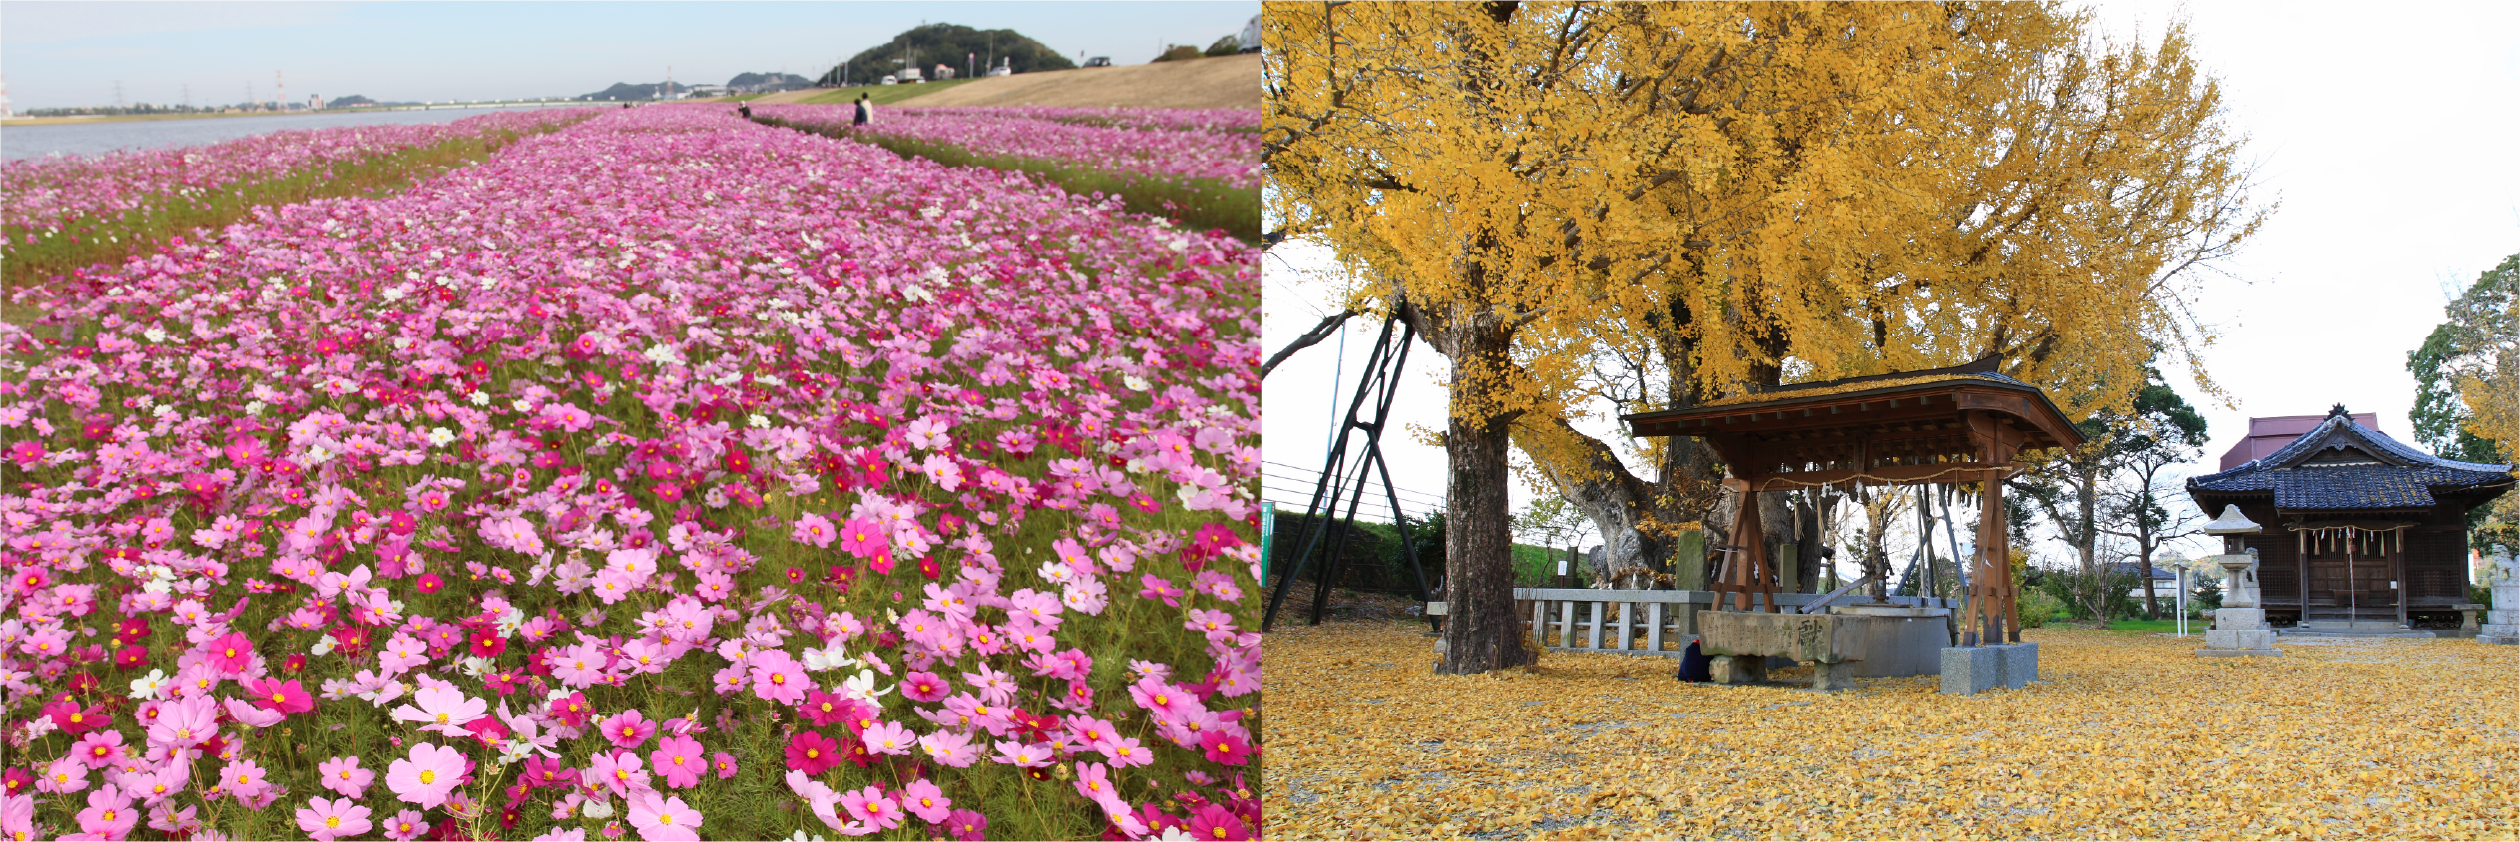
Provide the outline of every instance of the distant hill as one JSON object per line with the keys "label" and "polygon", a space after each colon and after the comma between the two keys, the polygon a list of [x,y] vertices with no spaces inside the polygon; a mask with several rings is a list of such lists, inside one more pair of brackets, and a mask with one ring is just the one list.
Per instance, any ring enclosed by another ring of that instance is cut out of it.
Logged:
{"label": "distant hill", "polygon": [[758,73],[746,72],[736,76],[726,83],[728,88],[741,92],[775,89],[783,90],[810,87],[814,84],[812,80],[799,75],[779,73]]}
{"label": "distant hill", "polygon": [[998,58],[1005,58],[1015,74],[1076,68],[1075,62],[1034,40],[1008,29],[980,30],[961,25],[940,23],[921,26],[905,31],[887,43],[861,52],[823,75],[815,84],[829,86],[844,84],[839,74],[844,66],[848,72],[845,84],[861,85],[876,84],[884,76],[908,65],[928,69],[941,62],[961,72],[966,66],[966,54],[974,57],[968,64],[981,73]]}
{"label": "distant hill", "polygon": [[351,95],[343,97],[327,100],[327,106],[337,108],[367,105],[378,105],[377,101],[373,100],[362,95]]}

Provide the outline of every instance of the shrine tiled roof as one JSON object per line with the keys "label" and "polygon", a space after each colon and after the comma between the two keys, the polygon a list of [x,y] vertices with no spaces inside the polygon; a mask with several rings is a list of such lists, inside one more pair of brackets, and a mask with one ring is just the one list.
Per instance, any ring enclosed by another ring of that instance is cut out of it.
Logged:
{"label": "shrine tiled roof", "polygon": [[2278,509],[2310,510],[2423,508],[2435,504],[2437,493],[2465,490],[2485,491],[2513,485],[2512,466],[2463,462],[2432,456],[2353,422],[2340,408],[2316,427],[2275,452],[2225,471],[2193,478],[2186,483],[2191,494],[2249,494],[2271,492]]}

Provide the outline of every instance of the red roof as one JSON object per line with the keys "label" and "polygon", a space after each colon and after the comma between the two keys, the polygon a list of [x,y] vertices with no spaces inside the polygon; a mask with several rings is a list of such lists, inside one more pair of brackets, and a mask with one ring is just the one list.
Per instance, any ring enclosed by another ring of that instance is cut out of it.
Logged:
{"label": "red roof", "polygon": [[[2226,471],[2272,453],[2319,426],[2326,415],[2301,415],[2250,419],[2248,436],[2221,457],[2220,470]],[[2363,428],[2377,432],[2376,413],[2350,413],[2351,420]]]}

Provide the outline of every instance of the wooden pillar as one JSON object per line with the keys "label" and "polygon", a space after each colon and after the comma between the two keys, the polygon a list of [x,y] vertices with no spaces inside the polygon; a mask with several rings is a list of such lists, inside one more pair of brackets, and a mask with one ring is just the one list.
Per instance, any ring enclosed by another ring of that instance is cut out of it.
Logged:
{"label": "wooden pillar", "polygon": [[2400,627],[2409,627],[2408,603],[2412,585],[2406,578],[2406,568],[2402,532],[2393,531],[2376,534],[2382,541],[2386,542],[2392,562],[2392,573],[2396,586],[2395,593],[2397,622]]}
{"label": "wooden pillar", "polygon": [[1973,568],[1967,608],[1969,620],[1963,627],[1964,641],[1989,645],[2002,642],[2005,612],[2003,588],[2008,565],[2004,564],[2003,509],[2000,473],[1990,471],[1983,475],[1985,488],[1977,537],[1977,549],[1971,560]]}
{"label": "wooden pillar", "polygon": [[[2297,566],[2300,595],[2300,609],[2297,620],[2297,625],[2306,627],[2308,620],[2310,585],[2308,565],[2310,552],[2307,532],[2296,532],[2297,542]],[[2228,584],[2223,591],[2228,594]]]}

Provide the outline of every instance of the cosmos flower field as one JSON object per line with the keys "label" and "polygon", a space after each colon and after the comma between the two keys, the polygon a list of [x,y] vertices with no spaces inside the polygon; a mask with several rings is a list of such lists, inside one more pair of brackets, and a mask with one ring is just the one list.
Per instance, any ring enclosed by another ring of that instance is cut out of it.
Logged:
{"label": "cosmos flower field", "polygon": [[291,204],[66,282],[29,323],[0,326],[0,739],[0,836],[11,838],[1254,838],[1264,830],[1255,779],[1262,660],[1253,611],[1259,420],[1256,249],[1005,172],[944,166],[814,134],[746,123],[717,109],[658,106],[601,114],[389,196]]}
{"label": "cosmos flower field", "polygon": [[[1258,190],[1260,147],[1256,112],[1167,109],[1142,110],[1066,108],[905,107],[879,110],[877,119],[857,129],[871,134],[953,146],[979,157],[1045,161],[1170,180],[1213,179],[1239,190]],[[807,126],[836,127],[851,125],[855,109],[848,105],[773,105],[760,108],[762,115]]]}
{"label": "cosmos flower field", "polygon": [[496,112],[440,124],[351,126],[321,129],[280,131],[197,147],[126,151],[97,156],[0,161],[0,216],[0,231],[14,234],[15,246],[36,238],[79,235],[58,229],[81,218],[100,218],[152,208],[175,198],[219,191],[240,183],[283,175],[322,174],[333,168],[457,138],[479,137],[499,132],[529,132],[587,118],[591,109]]}

